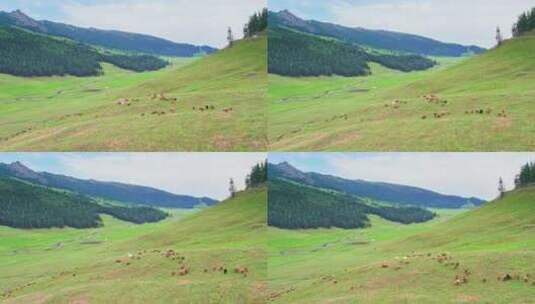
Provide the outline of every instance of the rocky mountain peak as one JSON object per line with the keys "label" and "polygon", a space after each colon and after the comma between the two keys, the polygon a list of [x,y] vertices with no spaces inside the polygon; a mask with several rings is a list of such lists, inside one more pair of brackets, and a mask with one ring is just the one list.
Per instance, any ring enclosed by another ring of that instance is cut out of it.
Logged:
{"label": "rocky mountain peak", "polygon": [[20,10],[17,9],[8,14],[17,26],[33,28],[43,31],[45,30],[43,26],[37,21],[27,15]]}

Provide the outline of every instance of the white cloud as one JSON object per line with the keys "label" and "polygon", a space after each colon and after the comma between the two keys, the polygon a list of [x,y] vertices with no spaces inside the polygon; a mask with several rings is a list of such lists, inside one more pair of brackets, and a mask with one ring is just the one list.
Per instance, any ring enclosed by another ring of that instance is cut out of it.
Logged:
{"label": "white cloud", "polygon": [[356,154],[335,154],[330,157],[325,155],[330,166],[328,170],[332,174],[352,179],[360,179],[401,184],[427,188],[441,193],[467,196],[474,196],[486,199],[494,199],[497,195],[498,178],[502,177],[508,189],[513,189],[513,181],[521,166],[528,161],[535,161],[535,153],[400,153],[378,153],[362,157],[356,157]]}
{"label": "white cloud", "polygon": [[227,27],[231,26],[236,34],[241,33],[244,25],[251,14],[267,6],[267,0],[199,0],[195,1],[185,0],[156,0],[152,1],[140,0],[118,0],[113,2],[85,4],[78,2],[66,2],[62,7],[64,15],[64,22],[80,26],[119,30],[153,35],[177,42],[186,42],[201,45],[206,44],[218,47],[225,46]]}
{"label": "white cloud", "polygon": [[446,0],[400,0],[369,2],[364,3],[360,1],[340,0],[333,0],[329,7],[333,17],[330,21],[349,26],[389,30],[418,34],[444,41],[466,44],[474,44],[486,47],[494,46],[496,26],[500,26],[503,32],[509,35],[513,24],[519,14],[535,5],[535,0]]}
{"label": "white cloud", "polygon": [[266,159],[267,155],[263,153],[126,153],[112,153],[110,154],[93,154],[89,157],[79,154],[56,154],[59,160],[58,173],[70,175],[80,178],[104,181],[114,181],[153,187],[174,193],[198,196],[206,196],[218,199],[225,199],[228,195],[228,187],[229,179],[233,178],[240,189],[244,189],[244,180],[253,165]]}

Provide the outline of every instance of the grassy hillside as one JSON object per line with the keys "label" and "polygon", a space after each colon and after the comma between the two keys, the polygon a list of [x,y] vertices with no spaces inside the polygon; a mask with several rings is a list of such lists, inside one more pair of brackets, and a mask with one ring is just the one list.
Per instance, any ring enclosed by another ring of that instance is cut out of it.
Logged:
{"label": "grassy hillside", "polygon": [[431,222],[413,225],[400,225],[372,217],[372,228],[361,230],[347,230],[329,229],[292,231],[270,228],[268,233],[269,253],[268,269],[270,283],[270,298],[272,303],[476,303],[529,303],[535,284],[535,267],[532,262],[535,257],[535,242],[532,236],[535,225],[535,188],[509,192],[504,200],[489,203],[479,209],[468,211],[438,211],[440,216]]}
{"label": "grassy hillside", "polygon": [[[105,217],[103,228],[80,232],[72,229],[24,231],[0,227],[0,289],[3,303],[118,303],[239,303],[262,303],[266,286],[265,241],[266,188],[241,193],[234,199],[226,201],[217,206],[187,215],[174,213],[174,217],[161,223],[133,226]],[[179,276],[181,264],[189,270],[187,275]],[[236,273],[235,268],[248,268],[247,274]]]}
{"label": "grassy hillside", "polygon": [[80,151],[256,151],[265,149],[266,143],[265,125],[266,65],[266,37],[238,42],[234,47],[197,60],[188,59],[174,60],[173,66],[156,72],[132,73],[104,64],[104,75],[100,77],[79,78],[71,77],[59,77],[31,79],[0,75],[0,150]]}
{"label": "grassy hillside", "polygon": [[532,84],[535,79],[535,56],[532,51],[535,46],[535,37],[525,37],[508,41],[500,48],[466,59],[438,59],[442,65],[427,72],[400,73],[372,65],[372,76],[353,78],[327,77],[313,78],[289,78],[270,75],[269,96],[270,105],[269,118],[269,136],[271,147],[277,150],[307,150],[438,151],[523,151],[535,148],[533,119],[535,112],[530,102],[535,98],[535,88]]}

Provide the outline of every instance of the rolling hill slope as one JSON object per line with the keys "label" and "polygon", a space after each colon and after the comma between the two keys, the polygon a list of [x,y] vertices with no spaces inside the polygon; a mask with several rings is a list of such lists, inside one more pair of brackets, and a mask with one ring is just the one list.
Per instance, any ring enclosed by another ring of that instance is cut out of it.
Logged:
{"label": "rolling hill slope", "polygon": [[4,164],[0,163],[0,177],[12,177],[43,186],[66,190],[89,196],[102,198],[120,202],[127,204],[138,204],[158,207],[173,208],[193,208],[200,205],[213,205],[218,202],[213,199],[205,197],[201,198],[183,195],[174,194],[153,188],[120,183],[78,179],[73,177],[48,173],[49,172],[36,172],[30,169],[19,162],[9,164]]}
{"label": "rolling hill slope", "polygon": [[535,89],[531,84],[535,77],[535,55],[532,51],[535,46],[535,37],[520,37],[505,41],[503,45],[480,55],[478,55],[433,75],[427,79],[415,82],[403,88],[413,95],[426,91],[441,94],[451,94],[474,93],[478,92],[483,95],[506,94],[517,94],[521,92],[529,93]]}
{"label": "rolling hill slope", "polygon": [[217,49],[207,46],[198,46],[182,43],[178,43],[152,36],[111,30],[103,30],[92,28],[84,28],[45,20],[39,21],[33,19],[19,10],[11,12],[0,12],[0,25],[15,26],[27,29],[36,32],[56,36],[68,38],[78,42],[131,52],[136,52],[167,56],[190,57],[198,55],[214,53]]}
{"label": "rolling hill slope", "polygon": [[438,247],[447,250],[480,251],[486,251],[505,252],[513,250],[521,250],[527,248],[535,248],[535,238],[532,237],[535,229],[535,187],[526,187],[507,193],[504,199],[489,202],[482,207],[463,214],[435,227],[429,231],[404,240],[407,246],[418,248],[433,248]]}
{"label": "rolling hill slope", "polygon": [[[84,240],[85,245],[80,243],[81,237],[70,231],[24,232],[0,229],[0,234],[5,236],[0,241],[0,299],[6,303],[48,303],[82,301],[104,303],[115,303],[120,299],[121,303],[163,302],[178,303],[265,303],[266,279],[265,239],[266,189],[262,188],[239,193],[236,197],[216,206],[182,218],[171,218],[161,223],[132,227],[106,219],[104,227],[85,234],[91,236],[90,240]],[[55,249],[53,242],[61,242],[61,248]],[[179,275],[180,269],[188,269],[187,274]],[[37,238],[42,241],[31,244]]]}
{"label": "rolling hill slope", "polygon": [[[72,151],[76,150],[89,151],[261,151],[267,146],[266,125],[267,62],[266,58],[267,40],[265,36],[236,42],[235,46],[212,55],[191,61],[174,61],[174,65],[160,71],[134,74],[104,66],[104,75],[98,78],[76,79],[65,79],[49,78],[31,80],[0,75],[0,150]],[[118,100],[128,99],[128,105],[118,104]]]}
{"label": "rolling hill slope", "polygon": [[269,27],[284,26],[304,32],[339,39],[339,40],[364,46],[393,51],[411,53],[432,56],[450,56],[455,57],[462,56],[468,53],[481,53],[485,51],[484,49],[476,46],[465,46],[457,44],[445,43],[424,37],[415,35],[381,30],[370,30],[362,28],[353,28],[312,20],[303,20],[286,10],[279,12],[269,12]]}
{"label": "rolling hill slope", "polygon": [[535,283],[535,267],[532,262],[535,257],[535,241],[533,234],[535,223],[535,187],[511,191],[501,200],[490,202],[479,208],[458,214],[439,213],[439,217],[429,223],[403,226],[373,218],[371,228],[361,231],[346,231],[334,229],[295,231],[270,229],[268,233],[270,242],[269,277],[272,283],[270,293],[273,303],[350,303],[354,301],[361,303],[486,303],[530,303]]}
{"label": "rolling hill slope", "polygon": [[483,200],[476,198],[467,198],[456,196],[441,194],[421,188],[384,183],[363,181],[364,180],[351,180],[338,177],[310,172],[302,172],[286,162],[279,164],[269,164],[268,171],[270,178],[283,178],[307,185],[320,188],[329,189],[356,196],[363,198],[369,198],[377,201],[400,205],[410,205],[431,208],[461,208],[465,206],[479,205],[483,204]]}
{"label": "rolling hill slope", "polygon": [[430,71],[402,74],[382,69],[373,76],[347,79],[333,78],[314,78],[292,79],[270,75],[270,141],[272,149],[297,150],[310,149],[336,151],[525,151],[535,148],[535,139],[531,135],[535,130],[533,122],[535,109],[531,106],[535,96],[534,80],[535,58],[532,51],[535,47],[535,38],[530,35],[506,41],[502,46],[479,55],[453,62],[442,60],[442,65]]}

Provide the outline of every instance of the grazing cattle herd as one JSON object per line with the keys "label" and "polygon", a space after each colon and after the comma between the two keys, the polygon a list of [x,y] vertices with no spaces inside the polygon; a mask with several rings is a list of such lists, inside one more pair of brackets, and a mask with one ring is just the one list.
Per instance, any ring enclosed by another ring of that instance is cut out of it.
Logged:
{"label": "grazing cattle herd", "polygon": [[[451,254],[446,253],[442,253],[435,255],[430,253],[426,254],[413,254],[405,256],[402,258],[396,258],[397,262],[393,264],[388,262],[383,262],[380,266],[380,268],[385,269],[391,268],[395,270],[400,270],[405,265],[409,265],[411,260],[415,261],[419,259],[426,258],[433,260],[447,268],[452,270],[455,273],[453,281],[453,285],[458,286],[467,284],[471,281],[471,277],[475,275],[468,267],[461,267],[461,262],[453,257]],[[531,278],[530,274],[521,274],[517,272],[502,272],[497,275],[497,281],[502,282],[513,281],[518,281],[535,286],[535,279]],[[488,279],[482,274],[479,274],[481,283],[487,283]]]}
{"label": "grazing cattle herd", "polygon": [[[159,94],[154,93],[149,95],[150,99],[154,101],[169,101],[174,107],[166,111],[156,110],[149,113],[150,115],[154,115],[161,116],[170,113],[177,113],[177,102],[180,100],[176,97],[169,97],[162,93],[157,93]],[[129,107],[135,102],[141,101],[139,99],[119,98],[115,103],[120,106],[125,106]],[[204,105],[200,106],[193,106],[191,110],[201,112],[215,111],[216,107],[213,105]],[[229,107],[227,108],[223,108],[222,112],[226,113],[230,113],[234,111],[235,108]],[[141,113],[140,116],[144,117],[148,114],[144,113]]]}
{"label": "grazing cattle herd", "polygon": [[[449,100],[443,99],[436,95],[431,94],[429,95],[423,95],[421,98],[426,102],[430,104],[437,105],[444,107],[449,106]],[[435,112],[430,115],[425,114],[421,116],[421,120],[425,120],[431,117],[436,119],[440,119],[453,114],[447,111],[438,111],[440,112]],[[491,115],[494,111],[490,107],[485,109],[478,109],[466,110],[465,114],[487,115]],[[397,99],[392,102],[384,104],[384,108],[400,109],[402,105],[408,104],[409,102]],[[508,117],[508,116],[505,110],[501,110],[501,111],[497,113],[497,117],[504,118]]]}
{"label": "grazing cattle herd", "polygon": [[[156,249],[150,252],[146,250],[139,251],[135,254],[128,254],[126,258],[118,259],[114,262],[117,264],[121,264],[126,266],[130,266],[133,262],[137,261],[142,260],[144,256],[151,255],[149,254],[160,256],[176,264],[177,269],[172,271],[170,276],[186,276],[192,272],[192,267],[188,265],[186,255],[181,255],[173,249],[161,250]],[[202,273],[210,273],[210,268],[213,273],[229,274],[229,267],[226,265],[219,264],[211,267],[205,268],[203,269]],[[243,266],[239,265],[234,267],[234,273],[242,275],[243,277],[247,277],[249,273],[248,267]]]}

